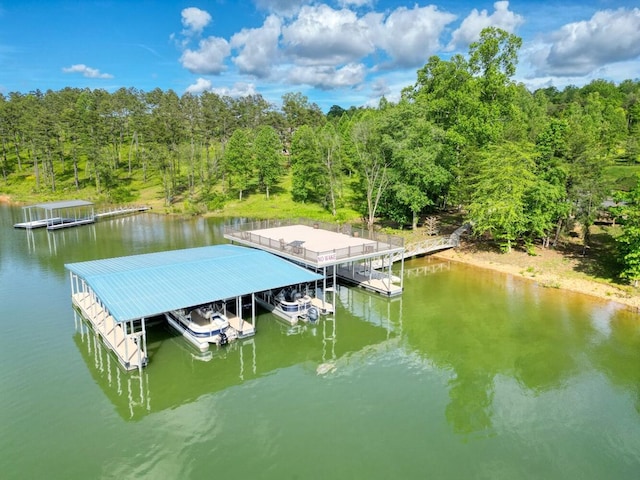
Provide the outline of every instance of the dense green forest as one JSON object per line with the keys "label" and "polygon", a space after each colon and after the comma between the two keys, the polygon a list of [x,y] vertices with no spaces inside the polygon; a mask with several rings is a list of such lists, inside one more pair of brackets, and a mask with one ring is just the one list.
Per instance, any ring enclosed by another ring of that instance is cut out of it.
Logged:
{"label": "dense green forest", "polygon": [[[267,202],[274,192],[283,192],[283,179],[288,179],[286,192],[296,202],[318,204],[335,216],[342,207],[356,210],[371,229],[378,218],[415,228],[422,215],[441,208],[457,208],[464,212],[478,234],[491,235],[507,252],[515,242],[551,246],[566,227],[580,223],[587,245],[589,228],[600,214],[602,202],[618,188],[603,173],[608,166],[640,163],[640,81],[635,79],[616,84],[599,79],[583,87],[547,88],[532,92],[513,80],[521,39],[500,29],[489,28],[471,45],[467,56],[455,55],[446,60],[433,56],[417,73],[415,84],[405,88],[397,104],[383,99],[376,108],[342,108],[336,104],[325,114],[301,93],[285,94],[279,109],[257,95],[234,99],[210,93],[177,95],[174,91],[123,89],[110,93],[103,90],[73,89],[0,95],[1,172],[4,191],[43,198],[86,197],[114,202],[139,202],[141,190],[154,189],[168,206],[181,202],[184,211],[199,213],[222,208],[226,202],[260,194]],[[640,276],[640,243],[639,194],[632,181],[622,216],[628,220],[623,239],[624,275],[635,282]]]}

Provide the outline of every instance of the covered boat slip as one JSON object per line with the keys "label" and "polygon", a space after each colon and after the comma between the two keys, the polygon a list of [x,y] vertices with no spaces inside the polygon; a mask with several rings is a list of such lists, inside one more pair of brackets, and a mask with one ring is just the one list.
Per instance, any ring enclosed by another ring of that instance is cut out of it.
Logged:
{"label": "covered boat slip", "polygon": [[[255,334],[255,293],[297,284],[314,282],[320,279],[319,275],[262,251],[230,245],[211,246],[75,263],[64,265],[70,271],[72,302],[92,324],[94,331],[104,338],[105,342],[116,354],[122,365],[127,369],[141,368],[149,361],[146,345],[146,320],[171,311],[224,301],[231,326],[237,330],[241,337]],[[251,323],[242,318],[247,296],[251,298]]]}
{"label": "covered boat slip", "polygon": [[47,229],[52,230],[69,227],[93,223],[95,222],[94,206],[92,202],[81,200],[69,200],[44,203],[23,207],[24,217],[25,221],[14,225],[15,228],[22,228],[29,229],[46,227]]}
{"label": "covered boat slip", "polygon": [[46,227],[49,230],[56,230],[64,228],[90,224],[94,223],[99,219],[131,214],[146,211],[151,207],[143,206],[118,206],[96,213],[92,202],[81,200],[70,200],[68,201],[60,201],[37,204],[23,207],[24,217],[24,222],[14,224],[14,228],[21,228],[29,230]]}
{"label": "covered boat slip", "polygon": [[[196,401],[204,395],[221,392],[240,385],[251,386],[253,382],[289,369],[319,378],[334,371],[347,373],[361,363],[356,360],[373,349],[385,348],[389,341],[399,337],[393,325],[401,321],[400,298],[390,300],[358,289],[340,288],[341,295],[353,295],[368,305],[352,311],[351,303],[339,308],[337,314],[315,325],[305,324],[285,335],[281,322],[270,322],[261,328],[258,336],[234,343],[223,350],[213,350],[211,356],[203,358],[179,337],[168,338],[167,329],[150,328],[148,334],[153,368],[124,373],[104,342],[100,342],[75,311],[77,325],[73,340],[91,376],[123,419],[139,421],[150,414],[177,408]],[[362,317],[362,308],[379,310],[378,320],[374,323]],[[203,419],[195,415],[194,420],[200,425]],[[154,352],[162,352],[156,363]],[[384,317],[387,308],[391,309],[388,316]]]}
{"label": "covered boat slip", "polygon": [[[404,241],[401,237],[360,230],[353,230],[348,227],[307,220],[283,221],[267,221],[242,223],[226,226],[224,236],[230,241],[267,251],[300,264],[322,274],[325,282],[332,277],[334,285],[337,277],[372,291],[389,296],[401,295],[403,288],[403,274],[396,276],[392,274],[392,259],[395,255],[404,251]],[[385,265],[383,269],[375,269],[374,264]],[[404,269],[403,259],[400,270]],[[326,282],[322,290],[326,290]]]}

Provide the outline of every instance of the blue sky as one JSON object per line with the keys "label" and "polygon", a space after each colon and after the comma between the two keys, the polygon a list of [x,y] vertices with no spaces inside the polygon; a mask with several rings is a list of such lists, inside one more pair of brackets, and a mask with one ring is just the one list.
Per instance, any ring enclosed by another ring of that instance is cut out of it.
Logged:
{"label": "blue sky", "polygon": [[233,96],[259,93],[276,105],[286,92],[301,92],[326,111],[332,105],[348,106],[376,105],[382,95],[394,101],[402,88],[414,83],[417,71],[432,54],[446,58],[455,53],[467,54],[469,43],[477,39],[482,27],[497,26],[524,38],[516,78],[532,89],[548,86],[584,85],[596,77],[614,81],[640,78],[640,6],[637,2],[612,0],[486,1],[337,0],[333,1],[256,0],[162,1],[114,0],[77,1],[61,0],[0,0],[0,93],[57,90],[67,87],[101,88],[111,92],[125,86],[149,91],[157,87],[178,93],[210,91]]}

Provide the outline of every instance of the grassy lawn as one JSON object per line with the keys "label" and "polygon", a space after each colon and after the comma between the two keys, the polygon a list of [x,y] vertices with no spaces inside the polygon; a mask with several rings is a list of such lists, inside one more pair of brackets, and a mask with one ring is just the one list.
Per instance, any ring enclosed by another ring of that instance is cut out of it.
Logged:
{"label": "grassy lawn", "polygon": [[636,186],[640,172],[640,165],[636,164],[617,164],[604,168],[604,177],[608,184],[615,190],[630,191]]}

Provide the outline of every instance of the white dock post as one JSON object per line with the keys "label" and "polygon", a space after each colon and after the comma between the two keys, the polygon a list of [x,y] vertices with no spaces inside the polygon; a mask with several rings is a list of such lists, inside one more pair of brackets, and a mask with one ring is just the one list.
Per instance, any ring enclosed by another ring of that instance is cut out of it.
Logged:
{"label": "white dock post", "polygon": [[[123,336],[125,355],[125,363],[129,364],[128,342],[128,332],[127,323],[126,321],[121,323],[123,323],[122,330],[123,328]],[[117,347],[117,346],[114,342],[114,346]],[[114,326],[114,330],[115,332],[115,328]]]}
{"label": "white dock post", "polygon": [[146,359],[147,357],[147,350],[146,331],[146,325],[145,318],[141,318],[142,324],[142,330],[143,348],[143,352]]}
{"label": "white dock post", "polygon": [[255,331],[255,292],[252,292],[251,296],[252,300],[252,325],[254,328]]}
{"label": "white dock post", "polygon": [[[116,333],[117,332],[116,327],[116,323],[114,318],[113,325],[113,340],[114,352],[117,344],[117,340]],[[108,312],[107,312],[105,307],[103,306],[102,306],[105,312],[105,321],[108,315]]]}
{"label": "white dock post", "polygon": [[322,293],[323,307],[326,300],[326,277],[327,273],[326,270],[326,266],[323,266],[323,286]]}

